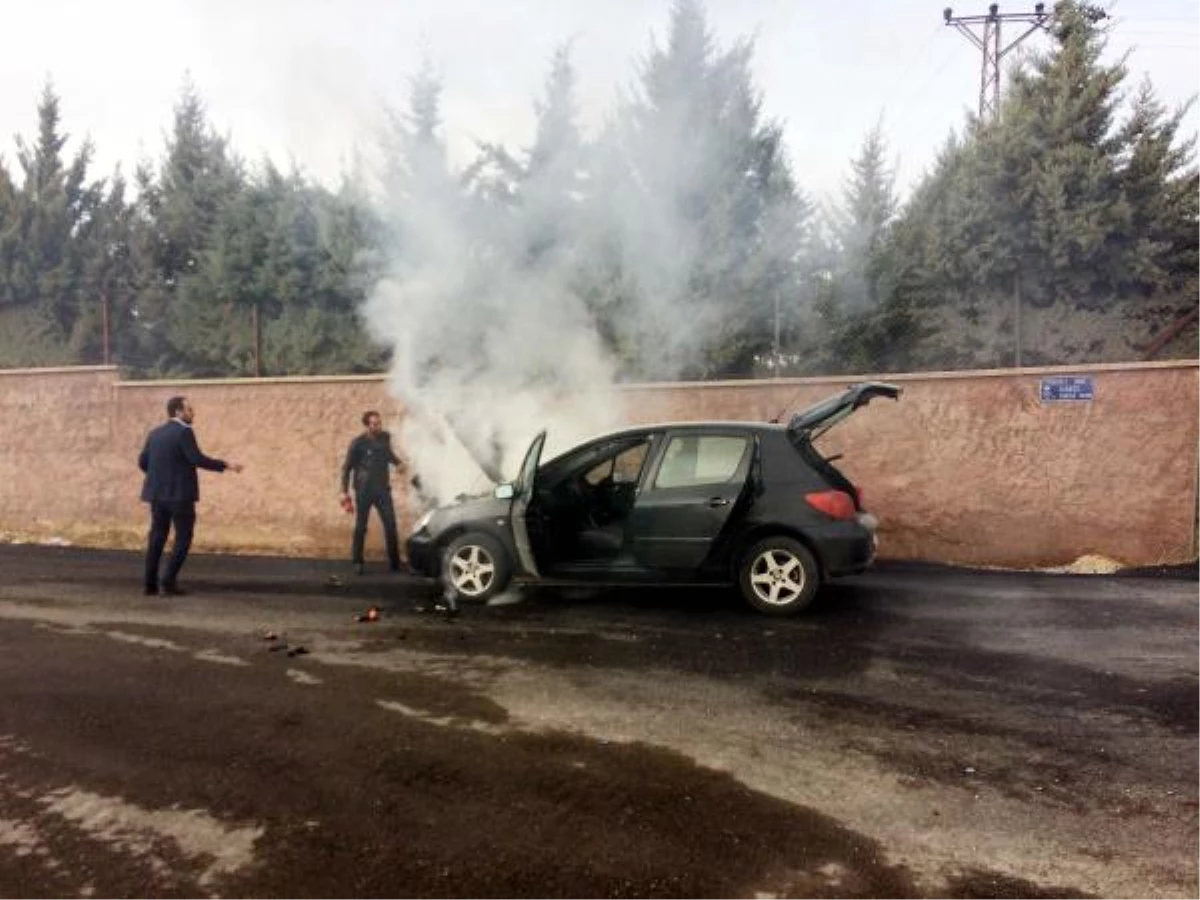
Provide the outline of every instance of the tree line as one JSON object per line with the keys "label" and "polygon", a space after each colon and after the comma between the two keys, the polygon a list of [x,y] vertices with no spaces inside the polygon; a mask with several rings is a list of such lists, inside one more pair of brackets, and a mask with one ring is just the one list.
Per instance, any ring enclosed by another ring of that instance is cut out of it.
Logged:
{"label": "tree line", "polygon": [[480,144],[475,159],[456,169],[445,152],[440,79],[426,66],[411,79],[406,107],[388,112],[378,170],[349,172],[333,187],[267,162],[251,166],[211,124],[198,89],[184,84],[160,159],[97,178],[90,143],[71,140],[62,120],[60,98],[48,84],[37,101],[37,134],[16,140],[15,166],[0,158],[0,367],[113,362],[137,377],[355,373],[384,369],[392,350],[375,339],[363,307],[381,277],[404,277],[395,260],[418,256],[444,219],[471,236],[471,252],[483,271],[492,259],[536,273],[552,267],[557,283],[581,297],[590,323],[629,379],[739,377],[1093,362],[1142,358],[1152,337],[1197,305],[1197,178],[1193,138],[1179,133],[1185,109],[1166,110],[1147,82],[1130,91],[1123,64],[1102,62],[1105,28],[1074,3],[1058,4],[1048,50],[1016,66],[995,120],[966,119],[906,199],[897,194],[883,125],[866,134],[835,209],[824,208],[802,189],[803,160],[790,160],[751,76],[753,43],[718,43],[699,0],[676,0],[665,39],[637,61],[633,87],[593,135],[579,128],[569,48],[556,52],[536,106],[536,134],[528,147]]}

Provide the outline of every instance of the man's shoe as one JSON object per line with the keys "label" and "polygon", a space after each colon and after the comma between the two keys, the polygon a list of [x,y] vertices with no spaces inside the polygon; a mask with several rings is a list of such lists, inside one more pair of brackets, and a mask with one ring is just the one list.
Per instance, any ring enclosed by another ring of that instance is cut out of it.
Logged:
{"label": "man's shoe", "polygon": [[186,595],[188,591],[174,584],[167,585],[165,584],[159,587],[159,596],[181,596]]}
{"label": "man's shoe", "polygon": [[144,594],[147,596],[157,596],[159,593],[159,589],[157,585],[145,585],[144,588]]}

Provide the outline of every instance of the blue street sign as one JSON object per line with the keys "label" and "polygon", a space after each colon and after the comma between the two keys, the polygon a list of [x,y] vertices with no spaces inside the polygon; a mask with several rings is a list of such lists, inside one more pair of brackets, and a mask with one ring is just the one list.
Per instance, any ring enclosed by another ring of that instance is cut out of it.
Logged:
{"label": "blue street sign", "polygon": [[1045,402],[1072,401],[1094,401],[1094,378],[1090,376],[1061,376],[1044,378],[1040,380],[1040,401]]}

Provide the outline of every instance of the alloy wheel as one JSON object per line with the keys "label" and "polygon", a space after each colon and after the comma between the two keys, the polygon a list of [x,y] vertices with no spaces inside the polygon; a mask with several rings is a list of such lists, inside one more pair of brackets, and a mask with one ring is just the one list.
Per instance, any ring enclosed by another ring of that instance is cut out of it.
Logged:
{"label": "alloy wheel", "polygon": [[785,606],[797,600],[804,591],[807,578],[804,565],[796,555],[786,549],[774,548],[763,552],[755,559],[750,572],[750,585],[759,599],[764,603],[776,606]]}
{"label": "alloy wheel", "polygon": [[468,598],[480,597],[488,591],[495,577],[496,571],[495,562],[488,550],[476,544],[467,544],[458,548],[449,561],[450,575],[451,582],[456,591]]}

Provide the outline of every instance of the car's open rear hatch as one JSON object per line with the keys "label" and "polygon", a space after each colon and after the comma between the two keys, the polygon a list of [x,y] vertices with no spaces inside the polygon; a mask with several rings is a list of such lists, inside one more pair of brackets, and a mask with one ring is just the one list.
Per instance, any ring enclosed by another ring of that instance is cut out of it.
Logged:
{"label": "car's open rear hatch", "polygon": [[814,440],[833,426],[878,396],[896,400],[902,391],[895,385],[879,382],[865,382],[854,386],[839,394],[828,398],[798,413],[789,420],[787,430],[794,440],[802,435],[809,440]]}
{"label": "car's open rear hatch", "polygon": [[787,427],[788,438],[799,453],[825,480],[833,488],[844,492],[853,498],[856,509],[863,511],[862,493],[832,462],[838,458],[828,459],[815,448],[813,442],[835,425],[877,397],[898,398],[901,392],[900,387],[880,382],[865,382],[820,402],[793,416]]}

